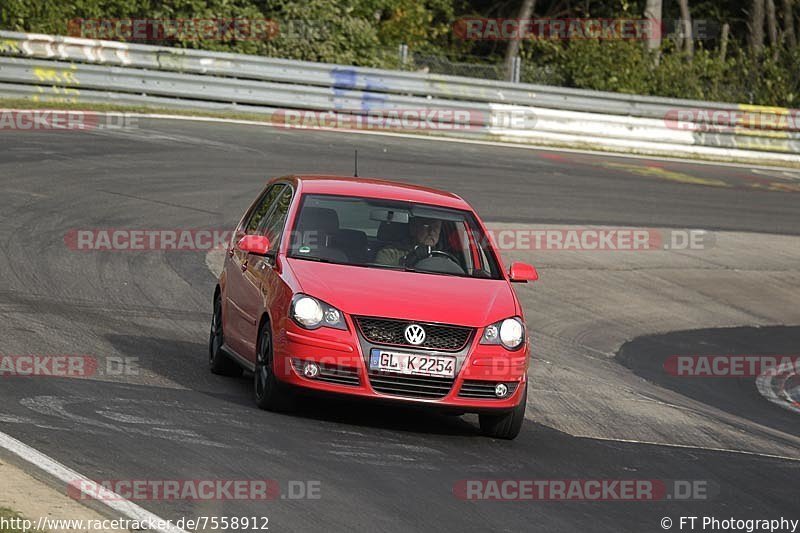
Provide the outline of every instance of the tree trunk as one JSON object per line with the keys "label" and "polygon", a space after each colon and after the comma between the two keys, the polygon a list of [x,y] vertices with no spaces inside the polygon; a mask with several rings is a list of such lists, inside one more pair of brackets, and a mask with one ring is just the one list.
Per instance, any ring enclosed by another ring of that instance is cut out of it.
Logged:
{"label": "tree trunk", "polygon": [[753,53],[760,57],[763,50],[764,40],[765,1],[766,0],[752,0],[750,14],[750,19],[748,24],[750,33],[749,36],[750,46]]}
{"label": "tree trunk", "polygon": [[782,14],[784,26],[784,35],[787,43],[790,48],[794,48],[797,47],[797,40],[794,25],[794,18],[792,6],[793,0],[783,0],[782,7]]}
{"label": "tree trunk", "polygon": [[681,15],[683,42],[683,49],[690,57],[693,56],[694,48],[691,13],[690,15],[688,0],[679,0]]}
{"label": "tree trunk", "polygon": [[773,59],[777,61],[779,52],[778,47],[778,28],[776,10],[774,0],[766,0],[766,13],[769,42],[772,49]]}
{"label": "tree trunk", "polygon": [[778,42],[778,27],[776,10],[774,0],[766,0],[766,15],[768,32],[769,42],[771,46],[776,46]]}
{"label": "tree trunk", "polygon": [[[509,81],[513,81],[513,62],[515,57],[519,54],[520,44],[520,39],[511,39],[508,43],[505,58],[505,67],[506,79]],[[531,18],[535,4],[535,0],[523,0],[518,16],[519,19],[522,20]]]}
{"label": "tree trunk", "polygon": [[721,40],[719,52],[719,56],[721,61],[725,61],[727,53],[727,49],[729,37],[730,27],[729,23],[725,22],[722,27]]}
{"label": "tree trunk", "polygon": [[662,35],[664,28],[662,17],[663,7],[663,0],[647,0],[644,12],[644,18],[649,21],[650,26],[653,32],[647,42],[647,46],[650,51],[655,51],[659,50],[662,42]]}

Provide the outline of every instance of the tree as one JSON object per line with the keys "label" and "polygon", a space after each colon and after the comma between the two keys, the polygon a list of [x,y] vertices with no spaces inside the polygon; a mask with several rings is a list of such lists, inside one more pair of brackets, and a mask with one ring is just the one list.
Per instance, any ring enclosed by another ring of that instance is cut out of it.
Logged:
{"label": "tree", "polygon": [[773,58],[777,61],[779,52],[778,47],[778,30],[776,10],[774,0],[766,0],[766,14],[768,33],[770,46],[772,47],[773,53]]}
{"label": "tree", "polygon": [[656,53],[655,61],[658,63],[658,50],[660,49],[662,40],[662,34],[664,27],[662,16],[663,10],[663,0],[647,0],[644,12],[644,17],[649,23],[654,30],[647,42],[647,46],[649,50]]}
{"label": "tree", "polygon": [[749,42],[751,50],[755,55],[760,56],[763,50],[764,40],[765,3],[765,0],[751,0],[750,19],[748,23],[749,31]]}
{"label": "tree", "polygon": [[792,0],[783,0],[782,7],[782,13],[784,28],[784,36],[789,47],[793,49],[797,47],[797,41],[794,26],[794,19],[792,5]]}
{"label": "tree", "polygon": [[[520,45],[520,39],[510,39],[506,49],[505,60],[505,69],[507,80],[513,81],[513,66],[514,58],[518,56]],[[535,5],[535,0],[523,0],[518,17],[520,21],[531,18]]]}
{"label": "tree", "polygon": [[766,0],[766,16],[769,40],[771,46],[776,46],[778,41],[778,30],[776,9],[774,0]]}
{"label": "tree", "polygon": [[690,56],[693,56],[694,52],[694,47],[692,25],[692,21],[688,3],[688,0],[679,0],[681,15],[683,46],[684,51]]}

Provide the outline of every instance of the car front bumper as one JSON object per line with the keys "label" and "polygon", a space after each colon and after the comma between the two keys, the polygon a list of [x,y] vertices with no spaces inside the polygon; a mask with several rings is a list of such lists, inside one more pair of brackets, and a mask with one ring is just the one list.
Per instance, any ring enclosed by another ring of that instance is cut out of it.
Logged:
{"label": "car front bumper", "polygon": [[[286,326],[274,338],[275,375],[281,382],[304,389],[365,398],[379,401],[398,402],[464,412],[501,412],[511,410],[520,403],[527,381],[527,371],[529,363],[529,343],[512,353],[501,346],[480,345],[477,338],[471,338],[466,357],[452,380],[389,373],[371,374],[363,340],[355,332],[352,320],[348,325],[350,329],[345,331],[326,328],[313,331],[304,330],[288,320]],[[306,362],[316,362],[321,373],[312,379],[303,375],[303,367]],[[510,392],[503,398],[494,397],[494,385],[504,383]],[[420,354],[425,350],[373,345],[377,348]],[[430,390],[436,390],[435,398],[430,396]],[[393,380],[401,385],[392,385]],[[405,390],[396,393],[396,388]]]}

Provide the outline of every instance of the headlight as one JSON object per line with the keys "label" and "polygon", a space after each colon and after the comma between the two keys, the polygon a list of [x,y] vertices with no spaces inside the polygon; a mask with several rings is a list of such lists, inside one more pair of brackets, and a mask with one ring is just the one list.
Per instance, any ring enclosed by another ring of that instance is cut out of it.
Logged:
{"label": "headlight", "polygon": [[525,327],[521,319],[514,317],[497,322],[486,327],[480,340],[480,344],[499,344],[510,350],[515,350],[519,348],[524,344],[525,338]]}
{"label": "headlight", "polygon": [[291,318],[299,325],[306,329],[315,329],[325,326],[345,330],[347,329],[342,313],[337,309],[313,297],[303,294],[298,294],[293,297],[290,313]]}

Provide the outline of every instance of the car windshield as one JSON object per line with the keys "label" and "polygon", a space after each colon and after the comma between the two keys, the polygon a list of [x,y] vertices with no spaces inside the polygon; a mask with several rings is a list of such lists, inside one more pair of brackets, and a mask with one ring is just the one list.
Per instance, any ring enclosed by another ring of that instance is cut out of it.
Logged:
{"label": "car windshield", "polygon": [[500,271],[486,236],[470,212],[421,204],[367,198],[327,195],[304,195],[291,235],[289,256],[298,259],[444,275],[500,279]]}

